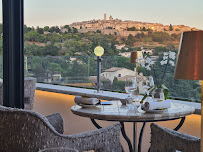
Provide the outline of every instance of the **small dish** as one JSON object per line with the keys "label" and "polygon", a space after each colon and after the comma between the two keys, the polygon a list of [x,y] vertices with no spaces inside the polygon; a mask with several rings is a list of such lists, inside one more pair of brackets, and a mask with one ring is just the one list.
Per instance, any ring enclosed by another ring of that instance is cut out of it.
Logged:
{"label": "small dish", "polygon": [[114,103],[107,101],[103,101],[102,100],[101,105],[112,105]]}

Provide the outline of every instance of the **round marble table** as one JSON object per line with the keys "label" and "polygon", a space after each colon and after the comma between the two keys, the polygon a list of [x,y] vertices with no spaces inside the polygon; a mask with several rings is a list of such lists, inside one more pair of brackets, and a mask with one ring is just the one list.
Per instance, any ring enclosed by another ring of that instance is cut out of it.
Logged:
{"label": "round marble table", "polygon": [[[138,152],[141,152],[141,148],[142,138],[143,132],[147,121],[148,122],[165,121],[178,119],[182,118],[179,124],[174,130],[176,130],[180,129],[184,122],[186,116],[189,115],[193,114],[195,110],[195,108],[185,104],[175,103],[177,102],[171,102],[171,108],[168,109],[162,113],[147,113],[139,108],[136,112],[134,111],[129,110],[125,105],[122,105],[120,101],[112,101],[113,105],[100,105],[96,107],[92,108],[82,108],[81,106],[77,105],[71,107],[71,111],[76,115],[90,118],[92,122],[98,129],[102,127],[97,124],[95,120],[95,119],[99,120],[112,121],[119,121],[121,125],[121,131],[123,136],[127,142],[129,147],[129,151],[131,152],[135,151],[135,134],[136,130],[135,125],[136,122],[143,122],[143,124],[140,133],[138,147]],[[124,122],[133,122],[134,124],[134,138],[133,136],[134,142],[134,144],[133,148],[130,140],[125,133]]]}

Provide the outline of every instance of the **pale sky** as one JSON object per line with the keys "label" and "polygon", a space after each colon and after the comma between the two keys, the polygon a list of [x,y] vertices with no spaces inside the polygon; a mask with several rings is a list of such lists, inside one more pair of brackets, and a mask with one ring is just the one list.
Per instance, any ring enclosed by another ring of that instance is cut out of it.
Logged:
{"label": "pale sky", "polygon": [[130,20],[147,22],[169,24],[175,25],[182,24],[203,29],[203,0],[24,0],[25,4],[25,24],[29,26],[38,26],[42,27],[47,25],[52,26],[58,25],[59,26],[72,23],[73,22],[83,21],[95,19],[103,19],[103,14],[106,13],[108,18],[110,14],[115,18],[126,20]]}

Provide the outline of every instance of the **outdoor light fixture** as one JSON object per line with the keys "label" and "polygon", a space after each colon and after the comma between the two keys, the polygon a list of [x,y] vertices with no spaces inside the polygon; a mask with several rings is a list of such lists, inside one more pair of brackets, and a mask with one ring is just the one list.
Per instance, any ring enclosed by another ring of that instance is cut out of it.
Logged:
{"label": "outdoor light fixture", "polygon": [[[174,77],[176,79],[196,80],[203,80],[203,31],[188,31],[182,33],[178,55]],[[201,94],[201,151],[203,152],[203,106],[203,81],[201,81],[201,85],[202,89]]]}
{"label": "outdoor light fixture", "polygon": [[104,53],[104,48],[100,46],[98,46],[94,49],[94,53],[97,57],[101,57]]}
{"label": "outdoor light fixture", "polygon": [[101,67],[101,57],[104,53],[104,48],[100,46],[98,46],[94,49],[94,53],[97,57],[97,93],[101,92],[100,91],[100,81]]}

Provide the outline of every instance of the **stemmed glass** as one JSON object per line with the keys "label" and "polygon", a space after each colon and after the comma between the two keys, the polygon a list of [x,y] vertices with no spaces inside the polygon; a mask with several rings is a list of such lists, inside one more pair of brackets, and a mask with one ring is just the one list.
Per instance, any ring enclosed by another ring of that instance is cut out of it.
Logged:
{"label": "stemmed glass", "polygon": [[134,78],[128,78],[126,79],[125,88],[126,91],[129,95],[127,99],[126,105],[127,105],[129,109],[134,108],[132,107],[133,105],[132,106],[134,98],[134,93],[137,89],[137,84],[136,77],[132,77]]}
{"label": "stemmed glass", "polygon": [[134,77],[132,78],[128,78],[126,79],[125,88],[126,92],[128,93],[131,98],[133,98],[133,95],[134,93],[137,89],[137,85],[136,78]]}

